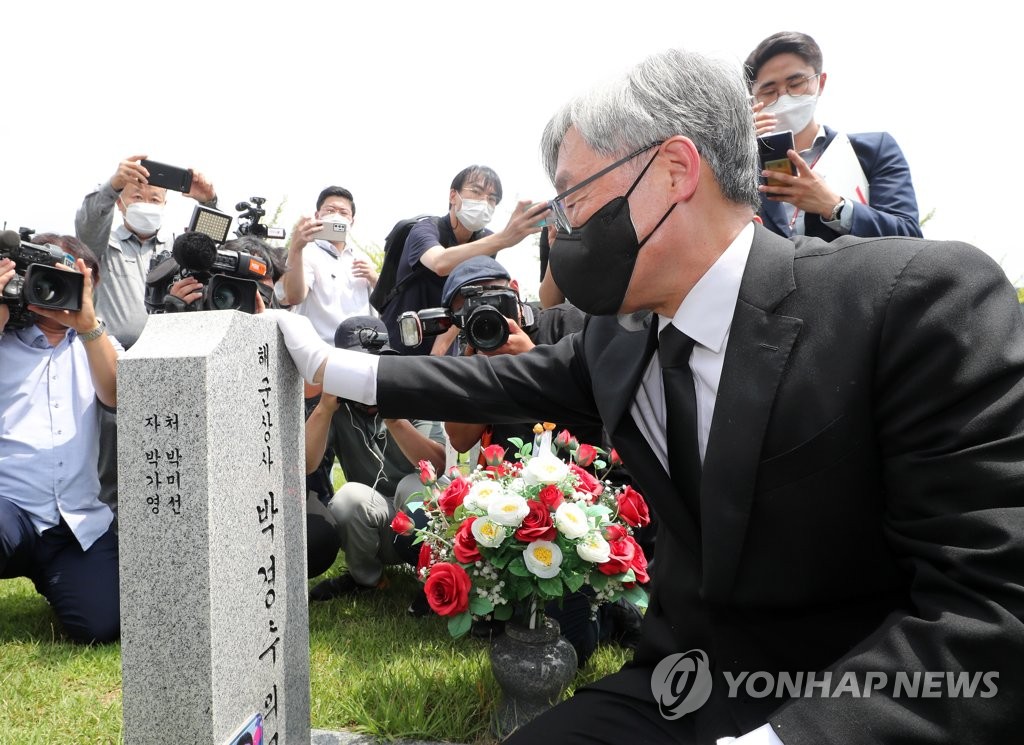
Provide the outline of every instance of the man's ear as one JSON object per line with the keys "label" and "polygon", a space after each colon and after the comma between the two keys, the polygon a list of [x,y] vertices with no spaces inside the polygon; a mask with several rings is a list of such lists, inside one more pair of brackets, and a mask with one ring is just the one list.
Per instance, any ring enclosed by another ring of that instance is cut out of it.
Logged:
{"label": "man's ear", "polygon": [[821,71],[818,78],[818,95],[820,96],[824,89],[827,78],[827,73]]}
{"label": "man's ear", "polygon": [[688,201],[696,191],[700,176],[701,158],[692,140],[684,136],[678,135],[666,140],[662,147],[662,153],[666,160],[671,192],[675,202]]}
{"label": "man's ear", "polygon": [[509,282],[509,287],[516,292],[517,296],[519,295],[519,285],[517,280],[514,279]]}
{"label": "man's ear", "polygon": [[457,193],[457,189],[451,188],[449,198],[449,208],[454,206]]}

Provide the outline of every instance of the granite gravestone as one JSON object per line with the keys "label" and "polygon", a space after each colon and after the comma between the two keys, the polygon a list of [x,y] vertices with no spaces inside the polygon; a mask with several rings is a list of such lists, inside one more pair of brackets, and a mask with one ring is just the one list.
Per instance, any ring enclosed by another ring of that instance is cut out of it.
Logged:
{"label": "granite gravestone", "polygon": [[124,741],[129,745],[165,742],[222,745],[246,728],[261,730],[264,744],[279,745],[310,742],[310,685],[305,540],[302,384],[273,321],[231,310],[153,315],[140,339],[118,363],[118,461]]}

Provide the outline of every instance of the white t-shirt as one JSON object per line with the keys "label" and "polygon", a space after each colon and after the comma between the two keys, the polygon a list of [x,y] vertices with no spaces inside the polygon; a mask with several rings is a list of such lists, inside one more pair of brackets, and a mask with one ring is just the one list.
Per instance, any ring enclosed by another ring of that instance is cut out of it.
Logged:
{"label": "white t-shirt", "polygon": [[[376,315],[369,301],[371,288],[368,281],[353,276],[353,263],[356,258],[369,261],[369,257],[362,251],[347,244],[339,251],[330,242],[319,240],[307,245],[302,252],[304,280],[307,288],[306,299],[291,308],[292,312],[308,317],[319,335],[324,341],[333,346],[335,330],[344,319],[357,315]],[[284,301],[283,283],[280,279],[275,288],[278,299]]]}

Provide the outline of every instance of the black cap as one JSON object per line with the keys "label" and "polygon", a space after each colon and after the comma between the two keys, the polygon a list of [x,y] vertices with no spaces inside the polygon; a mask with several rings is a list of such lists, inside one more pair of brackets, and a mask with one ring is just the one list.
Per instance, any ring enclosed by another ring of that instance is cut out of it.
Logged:
{"label": "black cap", "polygon": [[352,316],[341,322],[335,332],[334,343],[337,348],[381,354],[398,354],[386,344],[382,347],[377,347],[369,343],[374,337],[387,339],[388,333],[385,324],[378,318],[370,316]]}
{"label": "black cap", "polygon": [[449,307],[458,290],[465,286],[479,283],[484,280],[491,280],[498,279],[511,280],[509,273],[499,262],[488,256],[476,256],[468,259],[459,264],[447,277],[443,287],[441,302],[444,306]]}

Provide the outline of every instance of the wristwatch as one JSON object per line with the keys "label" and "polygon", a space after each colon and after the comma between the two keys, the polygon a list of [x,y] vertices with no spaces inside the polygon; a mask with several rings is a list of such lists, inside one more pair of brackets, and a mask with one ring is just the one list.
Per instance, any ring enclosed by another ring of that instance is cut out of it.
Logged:
{"label": "wristwatch", "polygon": [[845,198],[841,197],[839,201],[835,206],[832,211],[828,221],[836,221],[840,219],[841,213],[844,206],[846,202]]}
{"label": "wristwatch", "polygon": [[99,338],[105,331],[107,327],[105,323],[102,319],[97,319],[97,326],[92,330],[88,332],[79,334],[79,339],[84,342],[90,342]]}

